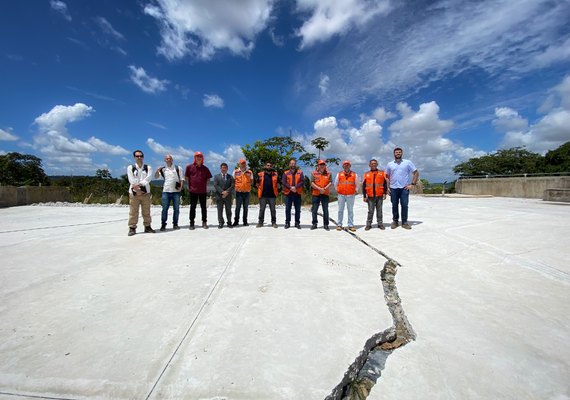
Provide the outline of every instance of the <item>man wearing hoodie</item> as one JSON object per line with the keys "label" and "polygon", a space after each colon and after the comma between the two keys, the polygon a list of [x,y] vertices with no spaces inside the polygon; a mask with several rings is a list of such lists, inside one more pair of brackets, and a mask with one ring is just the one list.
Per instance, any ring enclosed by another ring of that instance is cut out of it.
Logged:
{"label": "man wearing hoodie", "polygon": [[202,221],[202,225],[204,229],[208,229],[207,220],[206,198],[207,196],[207,185],[212,176],[211,172],[204,164],[204,158],[202,152],[195,152],[194,157],[194,162],[186,167],[185,176],[189,192],[190,200],[190,212],[189,216],[190,220],[190,224],[189,229],[193,231],[196,214],[196,209],[198,201],[200,202]]}

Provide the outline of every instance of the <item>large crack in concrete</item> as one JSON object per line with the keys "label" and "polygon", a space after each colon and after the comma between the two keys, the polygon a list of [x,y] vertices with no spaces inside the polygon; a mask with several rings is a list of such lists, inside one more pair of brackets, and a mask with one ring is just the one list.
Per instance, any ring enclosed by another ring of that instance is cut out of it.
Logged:
{"label": "large crack in concrete", "polygon": [[396,349],[416,339],[416,335],[404,312],[396,285],[395,280],[397,269],[400,264],[366,242],[354,233],[347,233],[387,259],[380,274],[385,300],[393,321],[393,326],[370,337],[355,360],[348,368],[340,382],[324,400],[363,400],[367,398],[372,388],[380,377],[388,357]]}

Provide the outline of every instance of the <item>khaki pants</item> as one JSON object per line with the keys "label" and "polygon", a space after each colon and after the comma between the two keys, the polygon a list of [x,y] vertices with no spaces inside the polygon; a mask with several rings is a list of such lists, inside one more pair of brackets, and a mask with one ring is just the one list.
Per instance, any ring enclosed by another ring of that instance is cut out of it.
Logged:
{"label": "khaki pants", "polygon": [[136,229],[139,217],[139,206],[141,207],[143,219],[143,223],[145,227],[151,226],[151,216],[150,211],[151,201],[151,197],[150,193],[147,193],[143,195],[137,195],[129,194],[129,219],[128,224],[130,228],[134,228]]}

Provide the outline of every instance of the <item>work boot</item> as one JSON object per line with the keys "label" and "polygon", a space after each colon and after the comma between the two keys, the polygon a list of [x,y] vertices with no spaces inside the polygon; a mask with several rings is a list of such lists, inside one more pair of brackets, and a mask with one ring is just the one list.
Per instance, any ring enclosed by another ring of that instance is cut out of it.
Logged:
{"label": "work boot", "polygon": [[194,223],[190,223],[189,228],[189,230],[194,230],[195,228],[195,227]]}
{"label": "work boot", "polygon": [[342,231],[343,229],[343,227],[341,225],[337,225],[336,230],[338,231]]}
{"label": "work boot", "polygon": [[179,230],[180,228],[178,224],[174,224],[173,227],[174,230]]}
{"label": "work boot", "polygon": [[244,221],[243,226],[249,226],[248,222],[246,221]]}
{"label": "work boot", "polygon": [[128,236],[132,236],[136,234],[136,229],[134,228],[129,228]]}
{"label": "work boot", "polygon": [[234,224],[229,225],[228,223],[228,226],[238,226],[238,222],[236,219],[233,223]]}
{"label": "work boot", "polygon": [[224,224],[222,223],[221,222],[218,226],[218,229],[222,229]]}
{"label": "work boot", "polygon": [[161,226],[160,231],[165,231],[166,229],[166,223],[162,223]]}
{"label": "work boot", "polygon": [[330,229],[328,225],[327,225],[323,227],[325,228],[324,229],[327,231],[331,230]]}
{"label": "work boot", "polygon": [[352,227],[349,227],[349,231],[354,232],[356,231],[356,228],[354,226],[350,226]]}
{"label": "work boot", "polygon": [[371,225],[366,225],[365,230],[365,231],[369,231],[371,229]]}
{"label": "work boot", "polygon": [[311,228],[309,229],[313,230],[317,229],[317,224],[312,224]]}
{"label": "work boot", "polygon": [[289,229],[290,228],[290,224],[288,223],[286,223],[284,227],[284,229]]}
{"label": "work boot", "polygon": [[379,229],[381,230],[385,230],[385,227],[383,223],[379,223],[378,226]]}
{"label": "work boot", "polygon": [[272,223],[272,227],[274,228],[278,228],[278,225],[276,223]]}
{"label": "work boot", "polygon": [[204,229],[208,229],[208,227],[207,222],[203,222],[202,226]]}
{"label": "work boot", "polygon": [[155,233],[155,230],[151,228],[153,227],[149,226],[146,226],[144,230],[144,233]]}
{"label": "work boot", "polygon": [[263,223],[261,222],[259,222],[256,226],[256,228],[260,228],[263,227]]}
{"label": "work boot", "polygon": [[297,229],[301,229],[301,227],[300,223],[296,223],[298,224],[295,224],[295,226]]}
{"label": "work boot", "polygon": [[410,225],[407,223],[403,223],[402,226],[402,228],[409,230],[412,229]]}
{"label": "work boot", "polygon": [[395,229],[399,226],[397,221],[393,221],[391,224],[391,229]]}

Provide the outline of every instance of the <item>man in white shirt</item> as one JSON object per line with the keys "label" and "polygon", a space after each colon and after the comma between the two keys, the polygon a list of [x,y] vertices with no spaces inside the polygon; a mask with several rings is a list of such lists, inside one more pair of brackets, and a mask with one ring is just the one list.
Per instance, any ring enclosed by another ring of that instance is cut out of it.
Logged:
{"label": "man in white shirt", "polygon": [[166,166],[159,167],[155,174],[155,179],[163,178],[164,182],[161,200],[162,205],[161,226],[160,230],[165,232],[168,216],[168,211],[172,201],[173,209],[173,229],[176,230],[180,229],[178,225],[180,200],[183,184],[184,174],[180,166],[173,165],[173,156],[168,153],[165,157]]}
{"label": "man in white shirt", "polygon": [[386,169],[386,178],[388,181],[388,192],[391,197],[393,220],[391,225],[391,229],[396,229],[399,225],[399,205],[401,205],[401,215],[402,227],[409,230],[411,227],[408,222],[408,214],[409,192],[417,183],[419,176],[419,172],[413,163],[409,160],[403,158],[403,150],[398,147],[394,149],[394,160],[388,163]]}
{"label": "man in white shirt", "polygon": [[151,202],[150,183],[152,175],[152,167],[143,163],[144,155],[141,150],[135,150],[133,154],[136,164],[127,166],[127,175],[129,183],[129,222],[128,220],[129,229],[128,236],[135,236],[139,215],[139,207],[141,208],[145,233],[155,233],[151,226],[151,217],[150,210]]}

